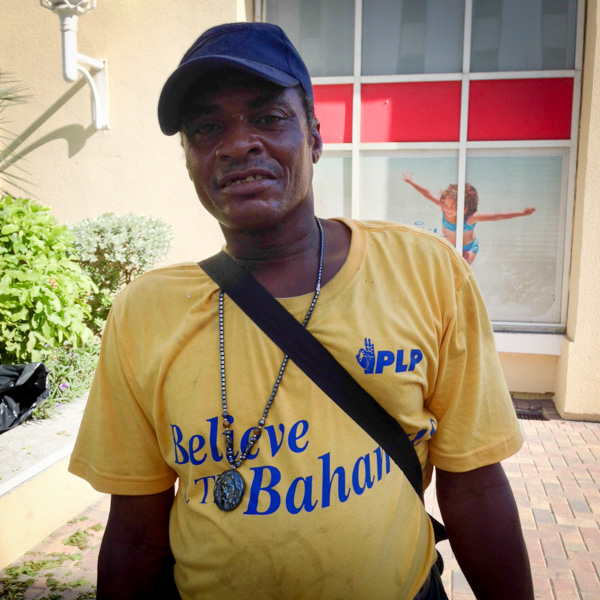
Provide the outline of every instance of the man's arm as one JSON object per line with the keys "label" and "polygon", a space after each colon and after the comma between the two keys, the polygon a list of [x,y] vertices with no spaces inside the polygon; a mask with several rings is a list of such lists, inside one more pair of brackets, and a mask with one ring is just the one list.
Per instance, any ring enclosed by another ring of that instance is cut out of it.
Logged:
{"label": "man's arm", "polygon": [[107,527],[103,537],[98,564],[98,600],[166,600],[179,599],[173,577],[173,569],[174,561],[169,542],[169,516],[175,489],[171,488],[159,494],[136,496],[112,495],[111,505]]}
{"label": "man's arm", "polygon": [[500,463],[462,473],[454,473],[437,469],[436,474],[438,502],[454,554],[476,597],[480,600],[533,600],[534,596],[529,560],[521,528],[517,507],[508,480]]}

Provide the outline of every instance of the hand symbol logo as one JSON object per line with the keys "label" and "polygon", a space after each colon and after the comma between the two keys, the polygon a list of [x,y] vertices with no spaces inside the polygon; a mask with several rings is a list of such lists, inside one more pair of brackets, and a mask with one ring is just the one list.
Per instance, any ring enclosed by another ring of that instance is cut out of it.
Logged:
{"label": "hand symbol logo", "polygon": [[365,347],[360,349],[356,356],[356,360],[363,369],[365,374],[372,374],[374,369],[375,363],[375,354],[374,345],[369,338],[365,338]]}

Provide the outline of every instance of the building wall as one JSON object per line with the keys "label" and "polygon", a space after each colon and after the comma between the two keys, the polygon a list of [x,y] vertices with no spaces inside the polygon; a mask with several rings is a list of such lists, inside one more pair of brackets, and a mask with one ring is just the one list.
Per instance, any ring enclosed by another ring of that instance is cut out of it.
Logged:
{"label": "building wall", "polygon": [[500,353],[500,362],[510,391],[516,393],[541,394],[556,393],[556,379],[559,357],[551,355],[523,354],[513,353]]}
{"label": "building wall", "polygon": [[580,134],[573,232],[573,246],[569,292],[567,332],[563,340],[557,379],[556,402],[559,412],[566,417],[600,419],[600,338],[598,334],[598,295],[600,291],[600,192],[600,70],[598,29],[599,19],[597,0],[589,0],[587,5]]}
{"label": "building wall", "polygon": [[35,547],[46,537],[72,517],[101,498],[101,494],[93,489],[87,482],[67,472],[68,456],[31,479],[23,483],[4,495],[0,495],[0,511],[2,515],[3,523],[0,529],[0,569],[4,568],[30,549]]}
{"label": "building wall", "polygon": [[90,89],[81,79],[75,83],[67,83],[62,76],[62,55],[59,17],[36,2],[3,2],[0,6],[0,69],[11,74],[25,86],[29,95],[27,103],[5,111],[3,116],[11,121],[4,126],[22,137],[16,151],[24,155],[14,166],[13,173],[25,177],[24,194],[50,207],[60,223],[72,223],[107,212],[143,214],[162,218],[175,228],[175,243],[167,261],[176,262],[199,258],[220,249],[222,236],[214,221],[205,216],[186,173],[182,154],[177,137],[167,138],[160,131],[156,117],[158,97],[163,83],[178,63],[183,53],[204,29],[222,22],[252,19],[253,9],[251,0],[180,0],[175,4],[145,2],[141,0],[98,0],[96,8],[78,19],[78,52],[95,59],[108,59],[110,107],[110,129],[96,132],[92,125]]}
{"label": "building wall", "polygon": [[[0,67],[27,86],[28,102],[5,112],[10,130],[21,137],[14,145],[23,156],[15,165],[15,173],[24,177],[25,194],[50,207],[60,223],[72,223],[107,212],[144,214],[162,218],[175,228],[175,241],[166,263],[197,259],[219,250],[223,238],[215,222],[203,212],[186,173],[178,137],[167,138],[160,132],[155,112],[160,89],[184,52],[204,29],[222,22],[253,19],[253,0],[181,0],[174,6],[138,1],[99,0],[97,8],[79,18],[78,51],[93,58],[109,60],[110,129],[97,132],[92,127],[90,93],[83,81],[68,83],[62,79],[61,37],[58,17],[40,6],[38,2],[5,2],[0,5]],[[597,334],[596,292],[599,288],[600,226],[600,108],[600,67],[597,60],[597,0],[588,1],[582,111],[568,327],[560,359],[553,356],[501,353],[501,360],[511,391],[537,393],[556,392],[558,408],[566,417],[600,417],[600,401],[595,393],[600,383],[600,344]]]}

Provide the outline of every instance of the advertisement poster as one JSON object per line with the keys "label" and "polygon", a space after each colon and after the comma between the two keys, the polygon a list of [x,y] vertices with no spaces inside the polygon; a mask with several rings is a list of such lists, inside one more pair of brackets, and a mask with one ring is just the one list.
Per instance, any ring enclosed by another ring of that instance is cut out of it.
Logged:
{"label": "advertisement poster", "polygon": [[560,323],[564,241],[564,234],[567,187],[568,151],[560,149],[531,149],[519,151],[479,151],[469,153],[467,161],[467,181],[477,182],[482,211],[493,213],[517,213],[529,207],[535,208],[535,212],[526,216],[478,224],[477,232],[480,242],[480,252],[472,266],[493,319],[501,321],[526,321],[552,323]]}
{"label": "advertisement poster", "polygon": [[[565,209],[568,154],[564,149],[525,149],[521,150],[483,150],[469,151],[467,161],[467,214],[462,253],[475,272],[492,320],[502,322],[559,323],[560,319]],[[442,235],[454,243],[456,239],[456,191],[458,162],[456,152],[424,151],[410,156],[370,156],[361,158],[360,187],[360,218],[391,220],[419,227]]]}

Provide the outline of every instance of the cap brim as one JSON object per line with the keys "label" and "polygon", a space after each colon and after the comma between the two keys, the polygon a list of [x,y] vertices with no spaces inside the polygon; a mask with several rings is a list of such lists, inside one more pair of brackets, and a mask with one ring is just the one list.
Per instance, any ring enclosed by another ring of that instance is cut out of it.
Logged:
{"label": "cap brim", "polygon": [[181,130],[181,106],[187,94],[200,78],[209,73],[222,68],[237,68],[283,87],[292,87],[300,84],[299,80],[285,72],[265,64],[248,60],[217,56],[204,56],[194,60],[190,60],[175,70],[165,83],[161,92],[158,105],[158,117],[161,130],[165,135],[173,135]]}

